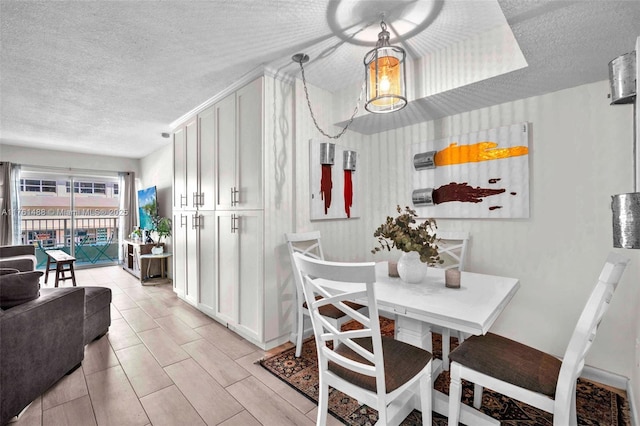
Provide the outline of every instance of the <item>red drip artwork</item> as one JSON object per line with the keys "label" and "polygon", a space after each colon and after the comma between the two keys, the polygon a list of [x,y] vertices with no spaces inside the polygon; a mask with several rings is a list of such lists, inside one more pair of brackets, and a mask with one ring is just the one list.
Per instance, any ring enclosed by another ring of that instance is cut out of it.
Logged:
{"label": "red drip artwork", "polygon": [[344,196],[345,210],[347,218],[350,218],[351,213],[351,209],[353,202],[352,176],[352,172],[349,170],[344,170]]}
{"label": "red drip artwork", "polygon": [[433,190],[433,202],[436,204],[440,204],[453,201],[476,203],[482,202],[484,197],[500,194],[505,192],[505,189],[491,189],[478,187],[474,188],[466,183],[458,183],[452,182]]}
{"label": "red drip artwork", "polygon": [[322,170],[320,188],[321,197],[324,201],[324,210],[326,215],[331,204],[332,179],[331,172],[331,164],[322,164]]}

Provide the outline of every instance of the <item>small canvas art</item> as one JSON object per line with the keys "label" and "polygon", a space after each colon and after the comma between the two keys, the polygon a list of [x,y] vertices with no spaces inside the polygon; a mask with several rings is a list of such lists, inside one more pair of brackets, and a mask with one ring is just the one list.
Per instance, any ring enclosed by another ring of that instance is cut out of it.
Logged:
{"label": "small canvas art", "polygon": [[358,155],[356,151],[325,141],[311,139],[310,146],[310,198],[311,220],[332,219],[347,219],[359,217],[358,177],[357,172]]}
{"label": "small canvas art", "polygon": [[418,214],[422,217],[447,218],[529,218],[529,123],[521,123],[437,140],[418,143],[411,146],[411,162],[410,166],[412,178],[411,200]]}

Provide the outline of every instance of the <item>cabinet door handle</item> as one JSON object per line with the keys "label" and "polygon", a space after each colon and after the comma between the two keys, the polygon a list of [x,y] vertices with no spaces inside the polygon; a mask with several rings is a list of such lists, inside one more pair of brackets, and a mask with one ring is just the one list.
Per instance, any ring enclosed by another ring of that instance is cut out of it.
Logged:
{"label": "cabinet door handle", "polygon": [[200,225],[199,215],[194,214],[193,216],[192,214],[192,229],[197,229]]}
{"label": "cabinet door handle", "polygon": [[187,196],[181,194],[180,197],[180,207],[186,207],[187,205]]}
{"label": "cabinet door handle", "polygon": [[182,228],[187,226],[187,215],[182,215],[181,213],[180,227]]}
{"label": "cabinet door handle", "polygon": [[194,191],[192,198],[193,201],[192,202],[194,207],[197,207],[198,205],[198,194],[195,192]]}
{"label": "cabinet door handle", "polygon": [[199,193],[198,198],[198,204],[199,206],[203,206],[204,204],[204,193],[202,192],[203,193]]}
{"label": "cabinet door handle", "polygon": [[234,206],[238,204],[238,198],[237,196],[239,191],[238,191],[237,187],[232,187],[231,190],[231,205]]}
{"label": "cabinet door handle", "polygon": [[234,214],[232,214],[231,219],[231,233],[236,233],[239,229],[238,225],[239,217],[238,215]]}

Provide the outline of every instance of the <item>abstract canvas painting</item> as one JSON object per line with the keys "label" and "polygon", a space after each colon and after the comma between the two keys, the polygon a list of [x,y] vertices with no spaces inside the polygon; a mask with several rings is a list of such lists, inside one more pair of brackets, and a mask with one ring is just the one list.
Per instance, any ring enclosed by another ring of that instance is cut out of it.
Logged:
{"label": "abstract canvas painting", "polygon": [[410,167],[412,178],[411,199],[418,214],[422,217],[447,218],[529,218],[529,123],[520,123],[513,125],[490,129],[442,139],[417,143],[411,146],[411,162]]}
{"label": "abstract canvas painting", "polygon": [[330,219],[346,219],[359,217],[359,204],[357,162],[358,155],[356,151],[327,141],[311,139],[310,144],[310,198],[311,220]]}

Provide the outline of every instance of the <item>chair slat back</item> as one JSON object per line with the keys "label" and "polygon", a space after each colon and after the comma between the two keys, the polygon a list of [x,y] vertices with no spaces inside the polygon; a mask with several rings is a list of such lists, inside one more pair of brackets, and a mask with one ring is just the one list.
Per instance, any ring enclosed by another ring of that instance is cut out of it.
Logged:
{"label": "chair slat back", "polygon": [[441,267],[444,269],[451,269],[456,268],[463,271],[465,267],[466,254],[469,240],[469,233],[465,231],[444,231],[438,230],[436,233],[438,249],[440,257],[444,262]]}
{"label": "chair slat back", "polygon": [[575,393],[576,381],[582,372],[586,355],[592,344],[601,321],[608,308],[614,292],[628,263],[629,259],[615,253],[610,253],[607,259],[596,284],[579,318],[565,353],[558,379],[555,401],[556,405],[566,404]]}
{"label": "chair slat back", "polygon": [[296,285],[296,295],[298,305],[302,305],[304,298],[299,272],[296,269],[296,264],[293,257],[293,253],[300,253],[306,256],[317,259],[324,259],[324,255],[321,243],[321,233],[318,231],[310,231],[312,232],[298,233],[286,233],[285,237],[287,241],[287,245],[294,274],[294,281]]}
{"label": "chair slat back", "polygon": [[[375,262],[351,263],[331,262],[310,258],[296,252],[293,256],[300,275],[305,299],[310,310],[319,359],[319,368],[326,370],[329,360],[347,369],[376,378],[378,391],[385,392],[384,373],[384,364],[382,352],[382,345],[374,287],[375,281]],[[362,329],[342,331],[335,328],[320,312],[320,306],[332,305],[362,325]],[[364,358],[367,362],[359,362],[348,358],[335,351],[338,345],[345,345]],[[344,283],[344,291],[337,294],[328,291],[322,285],[322,279]],[[368,312],[364,314],[353,309],[343,302],[355,300],[368,305]],[[356,342],[356,338],[369,338],[372,342],[372,351],[366,349]],[[328,340],[334,342],[332,347],[327,345]]]}
{"label": "chair slat back", "polygon": [[287,241],[290,254],[298,252],[317,259],[324,259],[324,255],[321,243],[321,235],[319,231],[310,231],[312,232],[300,233],[288,233],[284,235]]}

